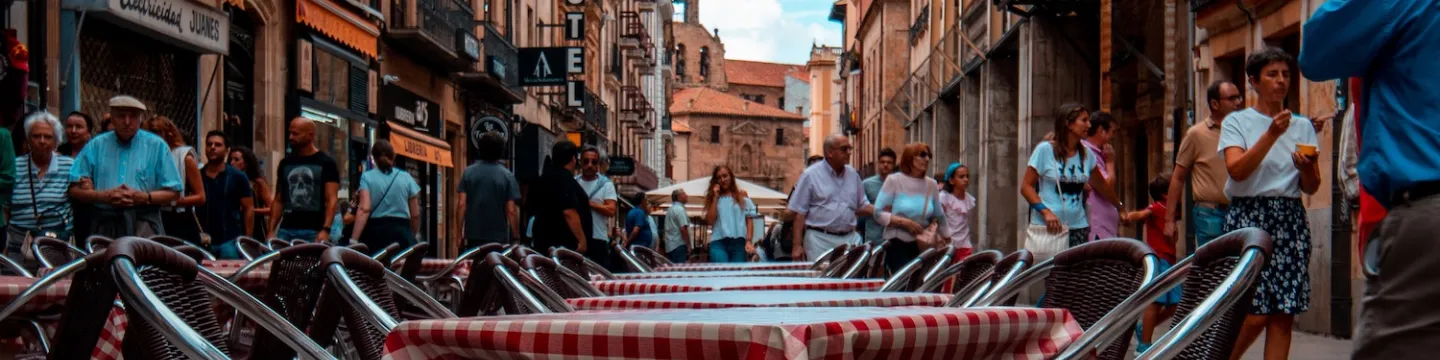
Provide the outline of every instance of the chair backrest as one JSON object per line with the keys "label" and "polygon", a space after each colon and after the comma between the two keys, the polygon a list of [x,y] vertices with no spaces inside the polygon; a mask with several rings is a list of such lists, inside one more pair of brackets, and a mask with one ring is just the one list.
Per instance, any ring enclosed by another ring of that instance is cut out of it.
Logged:
{"label": "chair backrest", "polygon": [[916,291],[921,292],[934,292],[941,291],[946,284],[952,284],[952,291],[957,292],[971,283],[979,276],[994,265],[1000,256],[1000,252],[993,250],[988,250],[972,254],[951,264],[942,264],[943,268],[932,274]]}
{"label": "chair backrest", "polygon": [[425,242],[419,242],[396,255],[395,259],[400,266],[399,275],[408,282],[415,283],[416,279],[423,264],[423,260],[428,254],[430,245]]}
{"label": "chair backrest", "polygon": [[[850,245],[848,244],[840,244],[822,253],[816,257],[817,260],[809,266],[809,270],[826,271],[831,263],[843,257]],[[795,259],[797,261],[804,259]]]}
{"label": "chair backrest", "polygon": [[[327,281],[319,301],[324,309],[340,309],[357,353],[365,360],[380,359],[383,354],[383,343],[385,335],[393,328],[400,316],[395,303],[395,294],[388,286],[384,277],[386,267],[375,259],[346,247],[329,247],[320,258],[326,269]],[[311,329],[311,336],[323,345],[328,343],[327,338],[333,338],[336,326],[327,326],[323,318],[317,317]]]}
{"label": "chair backrest", "polygon": [[864,263],[866,268],[861,271],[862,276],[866,278],[881,279],[888,278],[889,270],[885,263],[886,252],[896,242],[901,240],[894,239],[882,242],[877,245],[872,245],[868,259]]}
{"label": "chair backrest", "polygon": [[[215,315],[211,299],[202,283],[197,280],[198,264],[195,258],[165,244],[136,237],[124,237],[117,240],[105,253],[110,266],[94,266],[105,270],[115,266],[116,283],[138,280],[140,288],[120,287],[119,293],[126,304],[128,323],[121,350],[126,358],[194,358],[198,355],[217,352],[228,355],[228,341]],[[166,315],[163,310],[151,312],[155,309],[168,309],[174,315]],[[185,334],[197,335],[202,338],[186,338]],[[153,294],[154,298],[143,295],[147,291]],[[177,336],[188,341],[174,341]],[[139,289],[139,293],[123,289]],[[105,294],[94,294],[100,298]]]}
{"label": "chair backrest", "polygon": [[910,292],[915,291],[922,285],[924,275],[929,273],[932,268],[941,264],[942,258],[947,260],[954,251],[953,247],[947,246],[939,249],[926,249],[913,260],[891,276],[880,289],[881,292]]}
{"label": "chair backrest", "polygon": [[269,238],[266,242],[269,248],[276,251],[290,246],[291,245],[289,241],[284,240],[276,238]]}
{"label": "chair backrest", "polygon": [[[358,252],[364,253],[368,253],[369,249],[368,245],[361,243],[353,243],[346,246],[345,247],[352,249]],[[289,246],[288,244],[285,246]]]}
{"label": "chair backrest", "polygon": [[[552,290],[539,280],[522,270],[520,266],[510,258],[497,253],[491,253],[472,270],[465,286],[465,295],[457,313],[461,316],[485,316],[498,315],[502,309],[505,314],[518,314],[549,313],[558,311],[567,312],[572,311],[564,301]],[[544,296],[553,297],[552,301],[545,301]],[[542,287],[544,292],[536,293]]]}
{"label": "chair backrest", "polygon": [[[1138,290],[1151,269],[1146,264],[1146,258],[1155,256],[1153,250],[1139,241],[1128,239],[1105,239],[1091,242],[1071,248],[1054,256],[1049,274],[1045,279],[1045,295],[1039,307],[1067,309],[1082,327],[1088,329]],[[1129,344],[1131,330],[1127,330],[1121,338],[1100,354],[1099,359],[1122,359]]]}
{"label": "chair backrest", "polygon": [[163,245],[173,247],[182,245],[186,245],[191,244],[187,241],[176,237],[164,235],[155,235],[148,238],[151,240],[163,244]]}
{"label": "chair backrest", "polygon": [[[992,285],[990,288],[990,292],[1006,287],[1015,281],[1020,274],[1028,270],[1031,266],[1035,265],[1035,257],[1029,250],[1021,249],[1015,252],[1005,256],[995,267],[992,273]],[[1014,306],[1016,298],[1012,298],[1000,300],[994,305],[999,306]]]}
{"label": "chair backrest", "polygon": [[[499,253],[504,251],[505,246],[497,243],[490,243],[469,249],[459,255],[448,265],[443,269],[432,274],[417,276],[416,279],[423,283],[430,283],[450,276],[457,267],[467,260],[472,262],[472,270],[476,262],[484,261],[482,260],[491,253]],[[463,288],[463,282],[460,286]]]}
{"label": "chair backrest", "polygon": [[558,296],[565,299],[604,296],[605,294],[590,284],[589,280],[561,266],[551,259],[537,254],[529,256],[521,263],[528,273],[543,283]]}
{"label": "chair backrest", "polygon": [[[1246,316],[1250,309],[1252,296],[1258,284],[1252,282],[1244,285],[1227,283],[1232,273],[1248,270],[1244,266],[1261,267],[1272,251],[1272,238],[1262,230],[1254,228],[1245,228],[1223,235],[1199,248],[1192,257],[1191,267],[1184,281],[1181,298],[1174,317],[1174,329],[1154,343],[1158,345],[1144,355],[1189,360],[1229,359]],[[1225,294],[1239,299],[1227,308],[1222,305],[1207,309],[1200,307],[1204,301],[1215,295],[1217,291],[1235,291],[1237,294]],[[1192,316],[1209,316],[1213,322],[1209,325],[1185,326]],[[1258,264],[1245,264],[1242,260],[1249,251],[1258,251]],[[1188,338],[1168,341],[1171,336]],[[1186,335],[1186,329],[1194,333]]]}
{"label": "chair backrest", "polygon": [[[264,304],[278,313],[288,322],[301,329],[307,329],[316,316],[317,303],[325,280],[326,270],[320,259],[329,246],[322,244],[305,244],[280,250],[270,265],[270,271],[265,291],[259,298]],[[267,332],[257,332],[253,342],[251,358],[258,359],[289,359],[296,355],[294,350],[281,345],[282,340]],[[325,313],[338,317],[339,311],[326,311]]]}
{"label": "chair backrest", "polygon": [[3,270],[3,274],[12,276],[33,277],[34,275],[18,263],[6,256],[0,256],[0,270]]}
{"label": "chair backrest", "polygon": [[637,245],[632,245],[630,248],[632,254],[643,264],[652,269],[656,269],[667,265],[671,265],[672,263],[666,256],[649,247]]}
{"label": "chair backrest", "polygon": [[102,253],[113,241],[113,239],[99,235],[92,235],[86,239],[86,250],[90,253]]}
{"label": "chair backrest", "polygon": [[611,245],[611,249],[614,254],[613,257],[618,259],[620,263],[624,264],[625,268],[631,272],[636,273],[647,273],[653,271],[653,268],[646,265],[637,258],[628,248],[617,242]]}
{"label": "chair backrest", "polygon": [[47,237],[35,237],[31,242],[32,251],[43,268],[53,268],[75,260],[85,256],[85,252],[64,241]]}
{"label": "chair backrest", "polygon": [[271,251],[273,251],[262,242],[253,238],[241,236],[236,239],[236,244],[239,254],[246,260],[253,260]]}
{"label": "chair backrest", "polygon": [[374,253],[371,257],[379,262],[384,266],[388,267],[394,258],[394,257],[403,247],[398,243],[390,243],[380,250]]}
{"label": "chair backrest", "polygon": [[871,248],[870,244],[862,244],[847,246],[845,253],[839,258],[828,265],[827,269],[822,275],[822,277],[848,279],[860,275],[868,267],[866,266],[870,255]]}
{"label": "chair backrest", "polygon": [[312,242],[302,239],[293,239],[291,240],[290,241],[290,245],[293,246],[310,243]]}
{"label": "chair backrest", "polygon": [[539,252],[527,246],[517,244],[506,247],[501,254],[518,263],[523,261],[527,256],[535,254],[540,254]]}
{"label": "chair backrest", "polygon": [[556,262],[586,279],[590,279],[592,275],[598,275],[605,279],[615,279],[615,275],[598,264],[585,257],[581,254],[572,250],[557,247],[552,249],[552,257]]}

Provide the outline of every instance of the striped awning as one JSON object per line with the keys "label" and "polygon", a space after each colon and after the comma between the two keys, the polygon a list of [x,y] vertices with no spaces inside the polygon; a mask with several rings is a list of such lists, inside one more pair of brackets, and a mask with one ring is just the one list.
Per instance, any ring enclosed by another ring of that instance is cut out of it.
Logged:
{"label": "striped awning", "polygon": [[376,25],[363,17],[355,14],[328,0],[297,0],[297,21],[314,29],[371,58],[375,58],[378,50],[378,37],[380,33]]}

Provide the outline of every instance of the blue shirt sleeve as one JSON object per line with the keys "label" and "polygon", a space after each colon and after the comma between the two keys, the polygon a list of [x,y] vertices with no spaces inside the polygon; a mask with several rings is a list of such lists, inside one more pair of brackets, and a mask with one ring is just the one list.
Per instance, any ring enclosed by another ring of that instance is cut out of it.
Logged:
{"label": "blue shirt sleeve", "polygon": [[397,170],[395,171],[401,171],[401,175],[405,177],[405,181],[407,194],[406,199],[414,198],[416,196],[420,193],[421,188],[411,175],[407,171]]}
{"label": "blue shirt sleeve", "polygon": [[1417,5],[1418,1],[1394,0],[1327,0],[1306,21],[1302,29],[1305,35],[1302,39],[1298,61],[1302,76],[1314,80],[1325,80],[1364,75],[1381,48],[1390,44],[1389,40],[1397,34],[1404,23],[1408,23],[1416,12],[1408,9]]}
{"label": "blue shirt sleeve", "polygon": [[1051,165],[1054,161],[1054,157],[1053,150],[1049,141],[1042,141],[1041,143],[1037,144],[1030,157],[1027,163],[1027,166],[1035,169],[1038,174],[1043,176],[1045,172]]}
{"label": "blue shirt sleeve", "polygon": [[801,214],[807,214],[809,209],[811,194],[811,181],[809,177],[810,172],[802,172],[802,173],[793,192],[787,208],[791,211]]}

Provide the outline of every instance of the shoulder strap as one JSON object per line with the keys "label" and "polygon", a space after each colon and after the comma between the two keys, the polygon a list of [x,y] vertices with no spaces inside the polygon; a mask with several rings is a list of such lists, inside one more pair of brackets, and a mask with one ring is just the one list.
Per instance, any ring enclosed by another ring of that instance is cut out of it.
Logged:
{"label": "shoulder strap", "polygon": [[[392,172],[390,181],[378,200],[372,200],[376,202],[376,205],[383,204],[385,197],[392,188],[394,183],[398,177],[398,173],[399,169],[393,168],[391,170]],[[374,214],[373,209],[374,208],[372,205],[372,209],[371,218]]]}

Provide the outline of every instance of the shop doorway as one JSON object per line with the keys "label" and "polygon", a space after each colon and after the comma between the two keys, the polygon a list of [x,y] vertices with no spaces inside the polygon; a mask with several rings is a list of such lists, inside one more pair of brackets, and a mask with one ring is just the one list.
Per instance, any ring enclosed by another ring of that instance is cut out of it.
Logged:
{"label": "shop doorway", "polygon": [[254,121],[255,99],[254,95],[255,39],[254,22],[245,11],[226,6],[225,9],[231,23],[229,55],[225,56],[224,77],[224,100],[222,106],[222,123],[218,128],[226,133],[232,146],[245,146],[253,149],[255,140]]}

